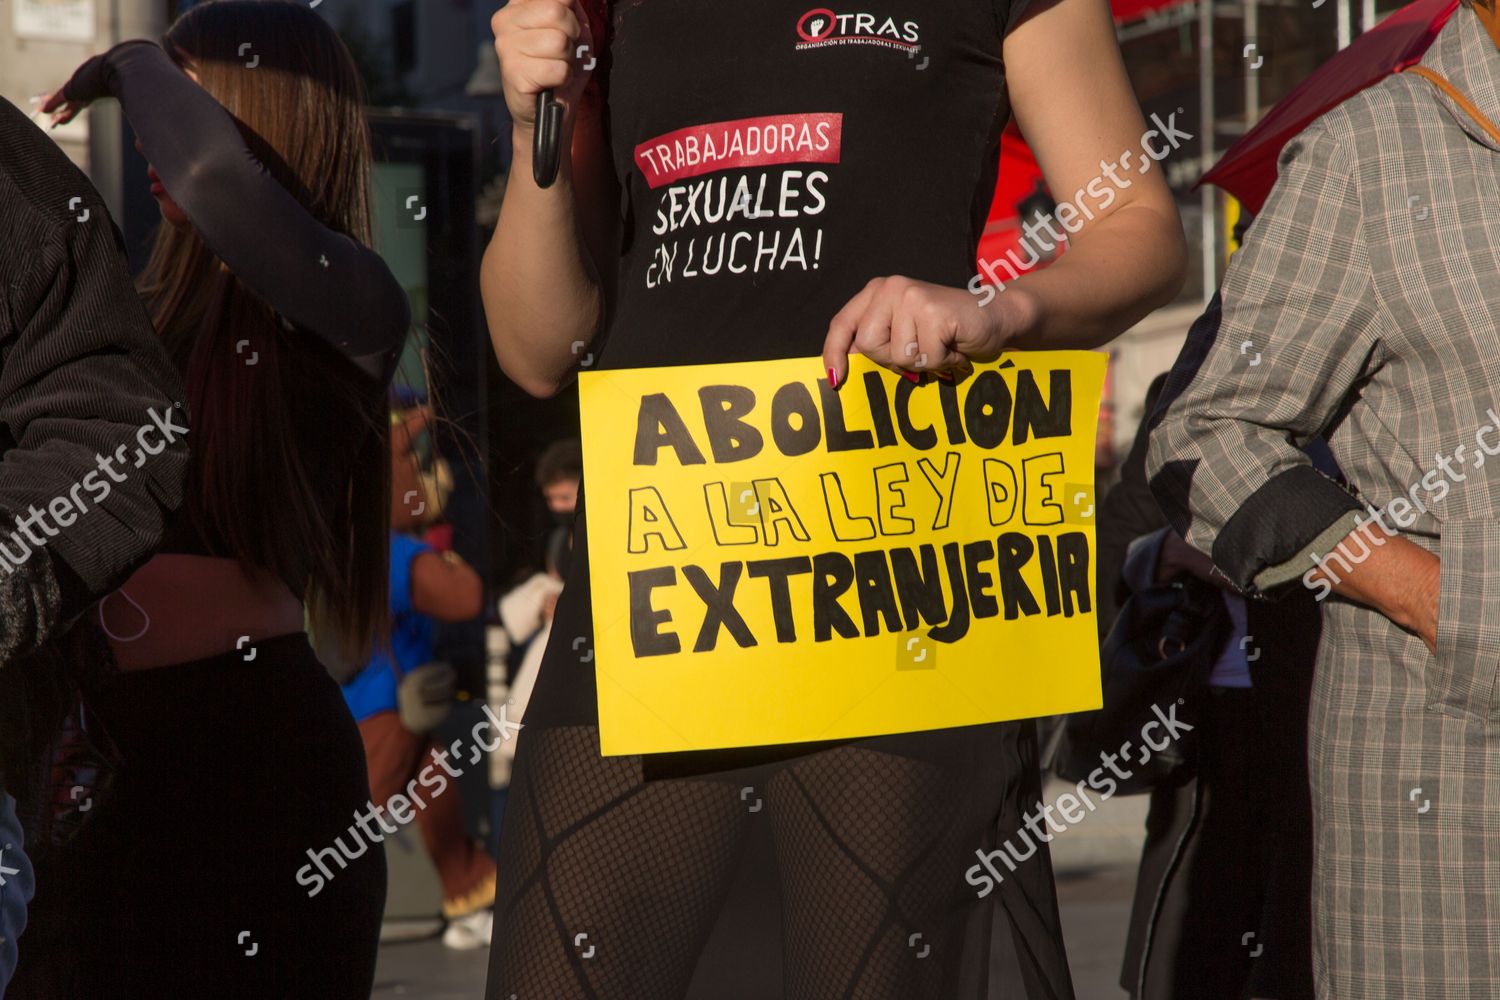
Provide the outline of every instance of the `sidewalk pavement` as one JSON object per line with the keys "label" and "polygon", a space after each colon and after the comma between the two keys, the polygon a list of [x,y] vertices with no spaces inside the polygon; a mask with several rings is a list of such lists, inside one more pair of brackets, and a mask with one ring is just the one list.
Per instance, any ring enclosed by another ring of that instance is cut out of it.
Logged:
{"label": "sidewalk pavement", "polygon": [[[1085,791],[1095,803],[1096,809],[1063,833],[1056,834],[1051,846],[1052,862],[1060,879],[1064,873],[1117,866],[1133,866],[1138,863],[1143,845],[1149,796],[1143,795],[1118,795],[1106,800],[1086,787]],[[1044,787],[1044,800],[1054,802],[1062,792],[1076,792],[1075,787],[1055,778],[1047,781]]]}
{"label": "sidewalk pavement", "polygon": [[[1148,796],[1116,796],[1104,801],[1094,794],[1096,809],[1055,838],[1050,846],[1070,967],[1073,975],[1076,1000],[1125,1000],[1127,995],[1118,985],[1136,873],[1144,840]],[[1054,779],[1044,786],[1044,799],[1053,803],[1061,792],[1075,791],[1070,784]]]}

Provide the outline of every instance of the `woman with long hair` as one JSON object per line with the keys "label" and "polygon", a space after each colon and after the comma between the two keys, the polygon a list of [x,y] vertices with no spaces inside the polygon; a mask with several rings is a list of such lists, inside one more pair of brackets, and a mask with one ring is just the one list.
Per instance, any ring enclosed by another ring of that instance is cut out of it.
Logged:
{"label": "woman with long hair", "polygon": [[360,662],[385,632],[390,457],[386,394],[410,320],[404,291],[369,245],[371,153],[361,81],[349,53],[328,25],[304,5],[274,0],[227,0],[196,5],[157,43],[132,40],[90,60],[43,107],[60,123],[101,97],[117,97],[145,156],[163,220],[138,290],[185,378],[191,454],[186,504],[157,556],[96,608],[108,678],[83,692],[82,716],[109,751],[85,821],[73,839],[38,858],[37,919],[23,944],[19,995],[366,997],[370,992],[386,881],[359,736],[336,685],[312,651],[305,627],[348,662]]}
{"label": "woman with long hair", "polygon": [[125,483],[111,481],[98,458],[143,446],[141,431],[151,412],[170,413],[182,386],[135,293],[117,233],[94,187],[53,141],[12,104],[0,98],[0,282],[6,301],[0,312],[0,542],[0,997],[6,994],[34,885],[23,818],[34,812],[40,787],[37,765],[68,700],[67,637],[81,613],[142,564],[161,541],[168,517],[180,505],[188,455],[186,439],[167,442],[150,434],[153,456]]}
{"label": "woman with long hair", "polygon": [[[1183,282],[1185,247],[1175,205],[1156,165],[1182,137],[1169,120],[1148,129],[1129,87],[1106,4],[1095,0],[956,0],[950,3],[885,3],[843,13],[793,0],[746,4],[717,0],[511,0],[493,20],[517,154],[481,279],[491,337],[503,370],[527,391],[554,394],[583,361],[614,369],[807,357],[836,388],[846,382],[852,350],[916,379],[957,376],[1006,350],[1099,346],[1172,297]],[[786,998],[973,999],[985,996],[991,923],[1000,914],[1010,973],[1006,996],[1071,997],[1046,846],[987,894],[964,879],[978,849],[1013,837],[1040,796],[1034,726],[1025,721],[812,745],[646,756],[600,756],[593,649],[585,515],[574,526],[577,549],[522,734],[505,818],[489,994],[493,998],[682,998],[735,874],[752,817],[740,789],[764,788],[777,871],[740,883],[780,897]],[[1013,110],[1053,189],[1067,204],[1068,252],[1048,268],[990,288],[975,274],[977,241],[995,184],[1000,134]],[[538,95],[549,88],[562,107],[561,173],[550,187],[532,179]],[[804,218],[816,233],[787,235]]]}

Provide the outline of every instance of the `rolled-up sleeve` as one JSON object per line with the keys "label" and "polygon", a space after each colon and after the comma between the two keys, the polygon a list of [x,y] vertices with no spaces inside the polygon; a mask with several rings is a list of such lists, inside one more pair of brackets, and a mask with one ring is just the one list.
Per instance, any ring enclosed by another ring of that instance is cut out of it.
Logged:
{"label": "rolled-up sleeve", "polygon": [[1325,553],[1352,530],[1363,505],[1340,485],[1314,468],[1300,446],[1326,432],[1357,385],[1383,362],[1383,324],[1362,233],[1359,179],[1347,146],[1323,120],[1307,128],[1282,154],[1279,181],[1226,274],[1221,293],[1194,326],[1164,389],[1150,440],[1147,465],[1153,494],[1172,524],[1242,591],[1255,595],[1296,579],[1312,568],[1314,553]]}

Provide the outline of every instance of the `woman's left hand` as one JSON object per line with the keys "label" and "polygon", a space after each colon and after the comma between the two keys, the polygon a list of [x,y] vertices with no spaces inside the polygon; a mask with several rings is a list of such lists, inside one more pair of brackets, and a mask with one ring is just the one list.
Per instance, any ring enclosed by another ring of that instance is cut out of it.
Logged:
{"label": "woman's left hand", "polygon": [[1035,303],[1023,289],[1013,288],[982,308],[974,295],[961,288],[951,288],[899,276],[875,278],[833,318],[824,344],[823,359],[831,384],[837,388],[847,380],[849,353],[859,353],[915,382],[928,372],[948,380],[968,372],[973,363],[994,360],[1016,336],[1035,323]]}

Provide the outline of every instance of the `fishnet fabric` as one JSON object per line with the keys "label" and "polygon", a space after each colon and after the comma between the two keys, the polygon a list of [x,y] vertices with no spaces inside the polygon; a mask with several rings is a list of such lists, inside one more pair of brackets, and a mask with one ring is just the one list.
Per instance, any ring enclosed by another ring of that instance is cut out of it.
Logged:
{"label": "fishnet fabric", "polygon": [[600,758],[597,729],[590,727],[529,730],[519,750],[507,808],[498,889],[489,996],[503,1000],[613,1000],[681,997],[731,881],[748,815],[732,786],[710,780],[642,782],[639,757]]}
{"label": "fishnet fabric", "polygon": [[839,998],[922,1000],[956,995],[943,985],[952,980],[960,957],[956,939],[964,905],[975,900],[962,892],[965,845],[979,834],[961,822],[973,776],[920,760],[847,745],[795,761],[771,779],[768,798],[780,870],[784,910],[786,969],[785,1000],[833,1000]]}
{"label": "fishnet fabric", "polygon": [[[528,730],[519,750],[505,822],[489,993],[493,1000],[681,1000],[730,887],[752,816],[742,799],[743,773],[643,781],[640,757],[600,758],[597,729],[588,726]],[[958,768],[850,745],[776,764],[765,787],[783,903],[784,1000],[955,1000],[961,928],[978,901],[961,877],[979,836],[970,792],[977,776]]]}

